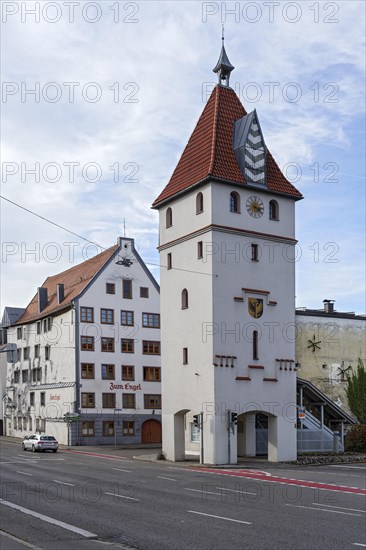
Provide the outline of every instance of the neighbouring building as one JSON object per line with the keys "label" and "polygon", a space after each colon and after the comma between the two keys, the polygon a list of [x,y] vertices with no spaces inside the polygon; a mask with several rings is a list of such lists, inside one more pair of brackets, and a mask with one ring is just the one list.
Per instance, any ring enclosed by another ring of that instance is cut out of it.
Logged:
{"label": "neighbouring building", "polygon": [[296,308],[296,358],[298,365],[298,376],[311,382],[346,412],[350,413],[346,396],[347,376],[356,370],[359,357],[366,364],[366,315],[357,315],[352,312],[341,312],[334,309],[334,300],[323,300],[323,309]]}
{"label": "neighbouring building", "polygon": [[5,429],[6,425],[4,424],[6,387],[7,359],[8,355],[8,347],[7,345],[8,341],[7,334],[9,326],[13,325],[24,312],[24,308],[5,307],[4,310],[2,320],[0,324],[0,395],[1,399],[0,420],[0,435],[4,435],[6,433]]}
{"label": "neighbouring building", "polygon": [[17,355],[13,363],[8,363],[5,404],[7,434],[20,437],[35,432],[47,432],[55,435],[61,443],[80,444],[121,444],[146,442],[158,444],[161,440],[161,391],[159,286],[135,249],[133,239],[119,238],[116,245],[89,259],[59,274],[47,278],[21,316],[7,331],[8,341],[17,345]]}
{"label": "neighbouring building", "polygon": [[163,450],[169,460],[181,460],[185,455],[188,428],[194,437],[202,437],[204,463],[236,463],[238,455],[256,455],[256,418],[264,415],[268,423],[268,456],[271,461],[296,459],[296,386],[294,329],[295,317],[295,202],[303,196],[283,175],[265,144],[257,112],[247,113],[233,89],[228,85],[232,69],[223,44],[219,60],[214,70],[218,75],[218,80],[168,184],[152,204],[159,212],[160,235],[159,248],[162,266],[161,277],[163,425]]}

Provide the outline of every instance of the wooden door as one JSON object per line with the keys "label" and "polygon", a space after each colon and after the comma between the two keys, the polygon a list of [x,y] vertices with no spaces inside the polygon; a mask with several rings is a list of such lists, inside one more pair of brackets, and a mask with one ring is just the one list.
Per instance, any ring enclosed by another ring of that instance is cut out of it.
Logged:
{"label": "wooden door", "polygon": [[146,421],[142,424],[142,443],[162,443],[162,430],[160,422],[156,420],[151,419]]}

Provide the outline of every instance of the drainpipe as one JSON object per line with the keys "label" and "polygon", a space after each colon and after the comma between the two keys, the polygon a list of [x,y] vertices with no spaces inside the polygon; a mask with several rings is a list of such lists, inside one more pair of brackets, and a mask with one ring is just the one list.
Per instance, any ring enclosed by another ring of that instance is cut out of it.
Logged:
{"label": "drainpipe", "polygon": [[[300,407],[303,407],[303,386],[300,386],[299,391],[300,389]],[[300,429],[303,429],[303,422],[301,419],[300,425]]]}
{"label": "drainpipe", "polygon": [[322,403],[320,406],[320,419],[321,429],[323,429],[324,425],[324,406]]}
{"label": "drainpipe", "polygon": [[[77,299],[73,304],[74,320],[75,328],[74,332],[75,340],[75,397],[75,412],[80,414],[80,367],[79,369],[80,361],[80,337],[79,310],[79,303]],[[76,434],[76,444],[79,445],[80,421],[75,422]]]}

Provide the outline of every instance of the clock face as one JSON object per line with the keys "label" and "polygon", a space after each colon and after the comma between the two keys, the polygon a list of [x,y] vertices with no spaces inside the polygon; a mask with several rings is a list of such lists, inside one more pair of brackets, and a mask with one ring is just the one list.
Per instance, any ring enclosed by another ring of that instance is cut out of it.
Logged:
{"label": "clock face", "polygon": [[247,199],[246,205],[247,211],[252,217],[257,218],[261,217],[264,211],[264,207],[263,203],[259,197],[255,196],[252,196]]}

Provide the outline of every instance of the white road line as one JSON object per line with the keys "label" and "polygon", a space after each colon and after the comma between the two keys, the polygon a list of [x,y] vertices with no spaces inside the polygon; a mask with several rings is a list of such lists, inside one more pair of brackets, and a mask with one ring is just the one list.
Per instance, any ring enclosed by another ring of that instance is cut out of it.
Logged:
{"label": "white road line", "polygon": [[27,463],[38,462],[41,460],[43,461],[41,462],[48,460],[57,461],[61,461],[65,460],[64,458],[60,458],[48,459],[45,458],[41,459],[25,459],[21,460],[5,461],[0,461],[0,465],[3,464],[11,464],[20,463],[22,464]]}
{"label": "white road line", "polygon": [[366,547],[366,544],[358,543],[352,543],[352,545],[354,545],[362,547]]}
{"label": "white road line", "polygon": [[157,476],[158,478],[171,481],[177,481],[176,479],[162,476]]}
{"label": "white road line", "polygon": [[131,471],[117,468],[112,468],[112,470],[119,471],[127,473],[131,473]]}
{"label": "white road line", "polygon": [[18,538],[4,531],[0,530],[1,537],[2,536],[3,536],[15,541],[24,546],[33,550],[42,550],[41,547],[35,545]]}
{"label": "white road line", "polygon": [[300,508],[310,509],[314,511],[320,510],[321,511],[325,511],[325,512],[341,514],[346,515],[350,515],[354,516],[363,517],[359,514],[350,513],[346,512],[342,512],[337,510],[332,510],[320,508],[316,509],[310,506],[297,505],[291,504],[287,504],[287,503],[284,505],[288,506]]}
{"label": "white road line", "polygon": [[63,485],[70,486],[75,486],[75,485],[70,483],[64,482],[58,480],[54,480],[52,481]]}
{"label": "white road line", "polygon": [[222,496],[222,493],[211,492],[209,491],[204,491],[200,489],[184,488],[184,489],[189,491],[198,492],[202,494],[209,494]]}
{"label": "white road line", "polygon": [[342,468],[359,469],[366,469],[366,466],[357,466],[341,465],[330,465],[330,467]]}
{"label": "white road line", "polygon": [[221,489],[219,490],[234,492],[234,493],[247,494],[258,496],[258,493],[254,493],[246,491],[243,491],[239,490],[239,491],[231,489],[224,488],[220,487],[216,487],[216,489]]}
{"label": "white road line", "polygon": [[187,510],[187,512],[199,515],[210,517],[217,519],[227,520],[228,521],[245,524],[250,525],[252,524],[252,522],[248,522],[231,518],[223,517],[209,514],[191,510]]}
{"label": "white road line", "polygon": [[328,507],[341,509],[346,510],[359,512],[364,513],[366,513],[366,511],[365,510],[353,509],[349,509],[351,508],[337,506],[326,504],[316,503],[312,503],[313,505],[318,506],[326,506]]}
{"label": "white road line", "polygon": [[115,497],[122,498],[135,501],[140,501],[140,499],[135,498],[122,495],[121,495],[114,493],[105,492],[104,494],[109,495]]}
{"label": "white road line", "polygon": [[33,476],[33,474],[28,473],[20,471],[16,471],[16,473],[22,474],[28,476]]}
{"label": "white road line", "polygon": [[15,504],[4,500],[0,498],[0,504],[13,508],[19,511],[37,518],[48,523],[53,524],[67,530],[71,531],[80,535],[86,538],[97,538],[98,535],[69,524],[44,515],[34,511]]}

